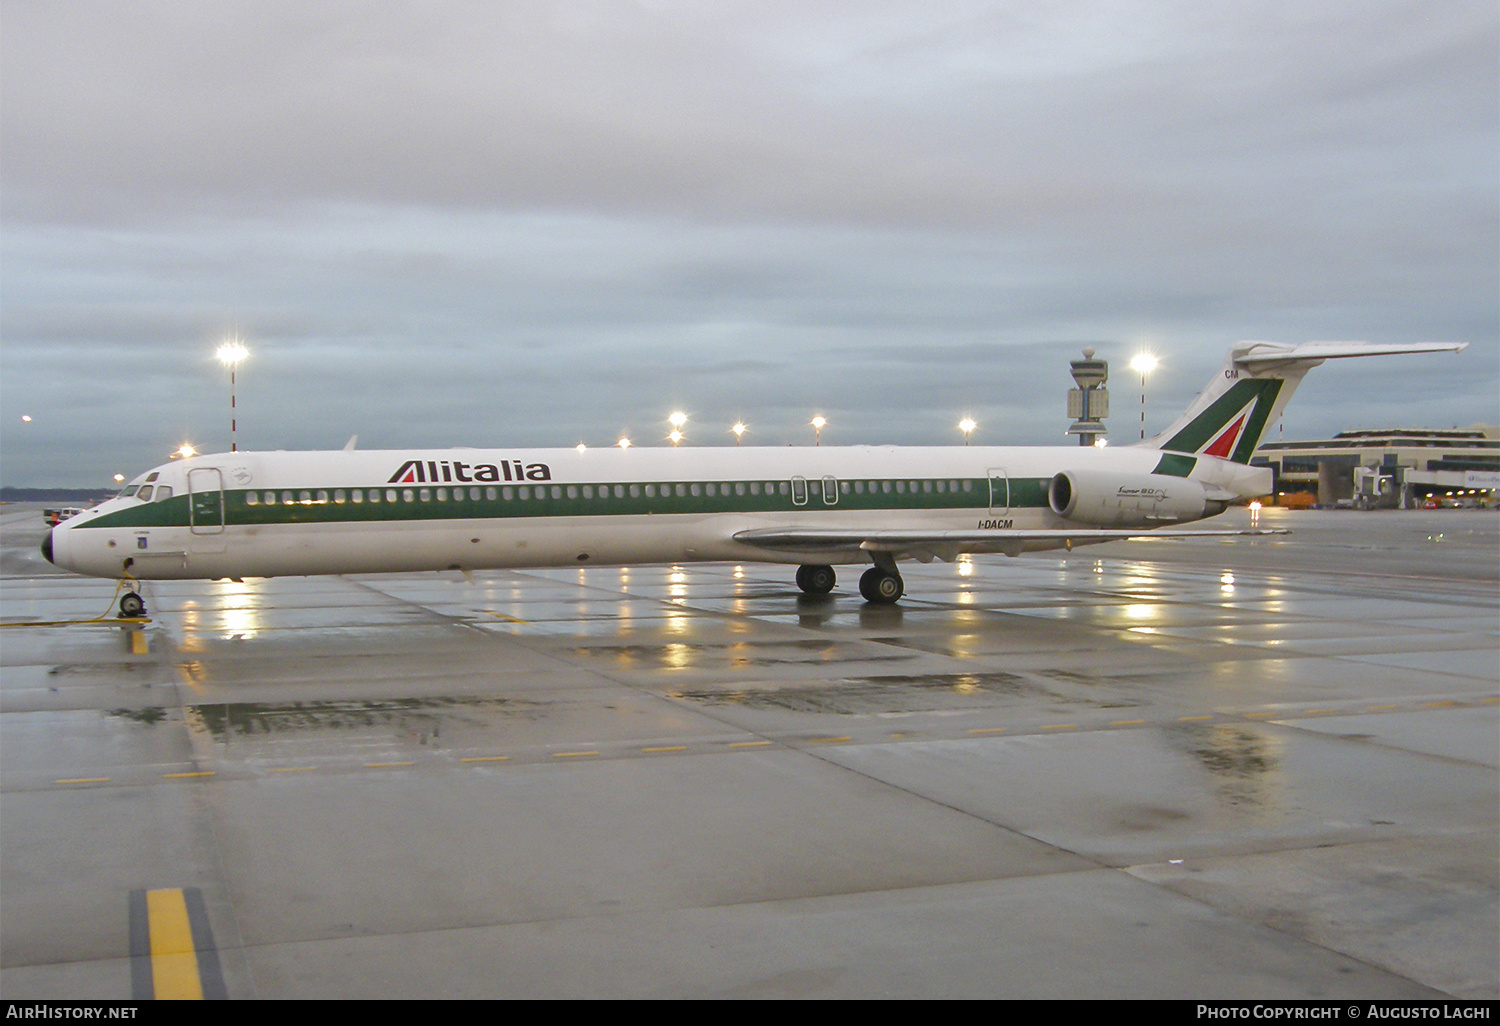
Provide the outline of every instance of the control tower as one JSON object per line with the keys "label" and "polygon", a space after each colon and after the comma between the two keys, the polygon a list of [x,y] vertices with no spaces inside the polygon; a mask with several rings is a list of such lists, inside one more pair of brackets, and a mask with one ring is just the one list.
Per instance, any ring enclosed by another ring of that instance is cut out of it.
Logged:
{"label": "control tower", "polygon": [[1081,446],[1093,445],[1097,439],[1108,432],[1101,420],[1109,414],[1107,382],[1108,376],[1108,361],[1094,359],[1095,349],[1086,347],[1082,351],[1083,359],[1071,361],[1070,367],[1073,378],[1078,387],[1068,391],[1067,414],[1075,420],[1065,433],[1079,435]]}

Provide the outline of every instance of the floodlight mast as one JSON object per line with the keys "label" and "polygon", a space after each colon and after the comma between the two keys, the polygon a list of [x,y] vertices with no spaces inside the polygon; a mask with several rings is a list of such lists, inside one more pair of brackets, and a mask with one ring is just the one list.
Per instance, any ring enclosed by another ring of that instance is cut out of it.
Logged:
{"label": "floodlight mast", "polygon": [[237,338],[220,345],[216,351],[216,356],[219,361],[229,367],[231,378],[231,452],[237,452],[236,370],[237,364],[248,356],[248,350]]}

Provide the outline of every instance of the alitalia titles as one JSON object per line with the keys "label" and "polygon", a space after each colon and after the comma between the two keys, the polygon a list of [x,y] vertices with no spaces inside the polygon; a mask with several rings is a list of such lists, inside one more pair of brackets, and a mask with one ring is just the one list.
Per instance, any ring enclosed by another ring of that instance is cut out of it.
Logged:
{"label": "alitalia titles", "polygon": [[552,479],[549,466],[543,463],[524,464],[520,461],[507,459],[497,463],[470,464],[457,460],[408,460],[389,478],[387,483],[492,483],[518,481],[548,481]]}

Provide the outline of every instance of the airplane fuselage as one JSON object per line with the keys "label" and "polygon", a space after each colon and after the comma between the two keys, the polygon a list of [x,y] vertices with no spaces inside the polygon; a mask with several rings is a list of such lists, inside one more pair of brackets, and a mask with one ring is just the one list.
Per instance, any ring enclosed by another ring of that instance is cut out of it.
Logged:
{"label": "airplane fuselage", "polygon": [[[1169,456],[1149,448],[860,447],[365,451],[224,453],[165,463],[137,479],[120,495],[53,530],[49,558],[64,568],[102,576],[174,579],[659,563],[725,560],[808,564],[871,562],[870,553],[844,543],[779,549],[743,540],[756,530],[814,530],[831,524],[846,532],[917,529],[965,535],[964,551],[1015,551],[1059,547],[1061,539],[1021,539],[1016,532],[1093,527],[1149,527],[1193,521],[1224,507],[1205,498],[1209,487],[1264,486],[1263,472],[1207,457]],[[1106,488],[1103,505],[1077,518],[1059,515],[1054,482],[1062,472],[1117,477],[1128,486]]]}

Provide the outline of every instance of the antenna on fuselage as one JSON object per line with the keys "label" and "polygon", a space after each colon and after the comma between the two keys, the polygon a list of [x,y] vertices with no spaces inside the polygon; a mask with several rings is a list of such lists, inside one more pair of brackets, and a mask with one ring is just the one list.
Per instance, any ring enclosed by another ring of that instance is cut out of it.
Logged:
{"label": "antenna on fuselage", "polygon": [[353,434],[343,448],[343,451],[348,452],[354,451],[357,443],[357,434]]}

